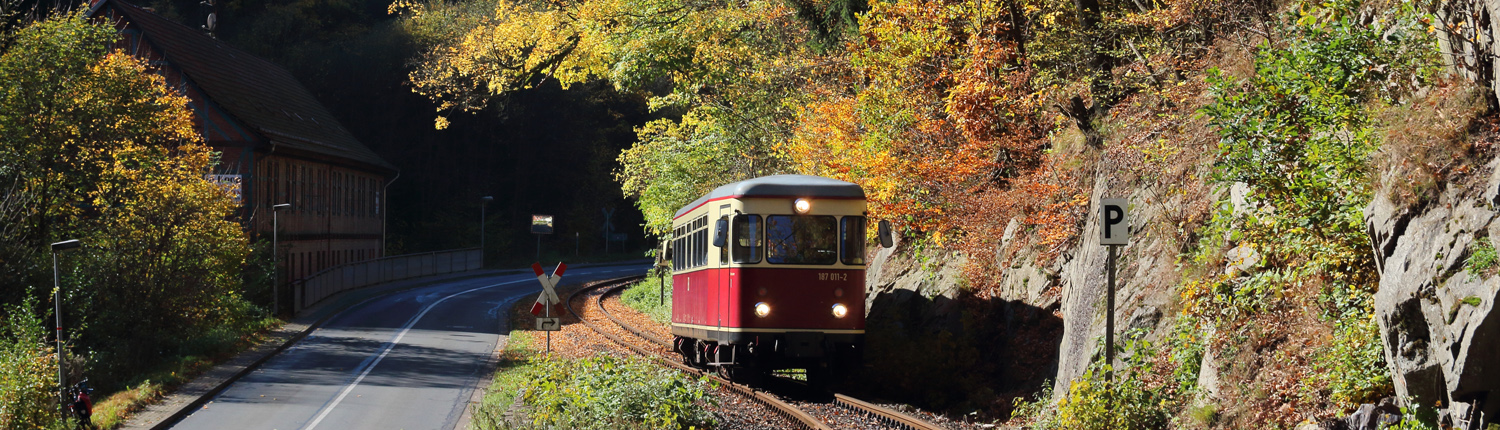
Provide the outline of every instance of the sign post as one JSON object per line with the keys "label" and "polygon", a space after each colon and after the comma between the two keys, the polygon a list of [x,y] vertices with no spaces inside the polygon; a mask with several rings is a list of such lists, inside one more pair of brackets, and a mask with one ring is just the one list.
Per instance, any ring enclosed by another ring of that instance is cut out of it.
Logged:
{"label": "sign post", "polygon": [[555,287],[559,282],[566,269],[566,264],[560,262],[551,276],[547,276],[539,263],[533,263],[532,268],[543,288],[536,301],[530,311],[533,315],[540,316],[537,320],[537,330],[547,332],[547,352],[550,356],[550,332],[560,330],[560,318],[553,316],[553,309],[556,308],[556,312],[560,316],[564,313],[561,302],[555,291]]}
{"label": "sign post", "polygon": [[1119,247],[1128,244],[1130,235],[1128,213],[1128,201],[1124,199],[1102,199],[1100,207],[1100,244],[1108,247],[1107,273],[1106,332],[1105,337],[1106,363],[1109,367],[1105,375],[1107,382],[1112,380],[1112,369],[1114,357],[1114,326],[1117,252]]}
{"label": "sign post", "polygon": [[611,239],[612,239],[611,234],[613,231],[611,219],[615,209],[613,208],[601,208],[604,215],[604,223],[602,227],[605,241],[605,255],[609,255],[609,247]]}

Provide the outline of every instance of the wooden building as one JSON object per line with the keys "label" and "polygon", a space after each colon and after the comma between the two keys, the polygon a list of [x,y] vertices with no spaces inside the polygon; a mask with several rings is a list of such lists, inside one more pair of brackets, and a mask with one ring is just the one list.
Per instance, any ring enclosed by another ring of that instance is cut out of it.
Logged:
{"label": "wooden building", "polygon": [[272,205],[290,202],[291,207],[279,211],[284,279],[299,279],[335,265],[382,256],[386,199],[385,190],[398,170],[359,142],[285,69],[204,34],[201,29],[168,20],[148,10],[117,0],[96,0],[90,5],[89,16],[116,25],[122,36],[118,47],[149,62],[172,86],[189,98],[196,124],[207,144],[223,154],[213,177],[240,197],[241,219],[254,238],[270,241],[273,222]]}

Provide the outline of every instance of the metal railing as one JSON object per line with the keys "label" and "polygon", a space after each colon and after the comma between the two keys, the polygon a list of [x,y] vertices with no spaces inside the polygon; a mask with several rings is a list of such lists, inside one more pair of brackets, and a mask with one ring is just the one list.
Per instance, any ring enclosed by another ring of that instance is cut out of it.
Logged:
{"label": "metal railing", "polygon": [[376,284],[430,275],[479,270],[483,265],[483,253],[477,248],[463,249],[393,256],[344,264],[331,267],[302,279],[291,281],[295,298],[295,311],[299,312],[308,307],[336,294]]}

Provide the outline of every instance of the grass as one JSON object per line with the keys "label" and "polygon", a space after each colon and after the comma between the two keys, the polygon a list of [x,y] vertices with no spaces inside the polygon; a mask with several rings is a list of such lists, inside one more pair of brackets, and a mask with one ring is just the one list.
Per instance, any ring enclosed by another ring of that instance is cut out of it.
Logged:
{"label": "grass", "polygon": [[1189,416],[1197,423],[1206,428],[1212,427],[1218,420],[1218,408],[1216,404],[1209,403],[1204,405],[1194,406],[1189,408]]}
{"label": "grass", "polygon": [[645,280],[630,287],[622,295],[622,302],[628,306],[641,312],[662,325],[670,323],[672,310],[671,295],[672,284],[670,277],[662,277],[648,276]]}
{"label": "grass", "polygon": [[[532,345],[536,332],[512,331],[491,384],[481,403],[473,408],[473,429],[548,428],[635,429],[660,429],[711,428],[715,418],[703,406],[715,402],[707,394],[712,384],[694,379],[639,358],[621,359],[606,355],[573,360],[543,358]],[[517,414],[508,418],[506,414],[513,411]]]}
{"label": "grass", "polygon": [[1479,276],[1487,273],[1496,266],[1497,261],[1500,261],[1500,253],[1498,253],[1488,237],[1481,237],[1473,243],[1471,250],[1471,255],[1466,264],[1466,271],[1472,276]]}
{"label": "grass", "polygon": [[532,346],[534,332],[528,331],[512,330],[505,348],[502,352],[500,360],[492,382],[480,405],[476,406],[473,413],[472,429],[510,428],[509,424],[504,422],[504,413],[509,410],[519,398],[518,391],[541,372],[541,366],[530,359],[538,353]]}

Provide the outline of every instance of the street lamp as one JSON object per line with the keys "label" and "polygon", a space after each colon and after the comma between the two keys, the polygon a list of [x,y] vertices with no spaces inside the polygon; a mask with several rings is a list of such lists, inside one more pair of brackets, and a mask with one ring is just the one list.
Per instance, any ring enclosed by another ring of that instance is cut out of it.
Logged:
{"label": "street lamp", "polygon": [[61,296],[60,279],[57,258],[57,252],[80,248],[81,242],[75,239],[50,244],[54,276],[54,298],[56,322],[57,363],[58,369],[59,395],[61,399],[62,413],[64,420],[67,416],[66,389],[62,357],[64,348],[62,339],[63,331],[61,308]]}
{"label": "street lamp", "polygon": [[485,212],[488,203],[493,200],[493,196],[485,196],[481,198],[482,203],[481,206],[481,245],[480,243],[481,256],[483,255],[485,242],[485,223],[486,219]]}
{"label": "street lamp", "polygon": [[273,316],[279,314],[279,214],[279,210],[291,207],[290,203],[272,205],[273,215],[273,283]]}

